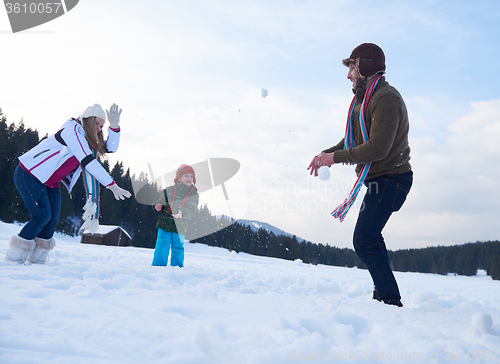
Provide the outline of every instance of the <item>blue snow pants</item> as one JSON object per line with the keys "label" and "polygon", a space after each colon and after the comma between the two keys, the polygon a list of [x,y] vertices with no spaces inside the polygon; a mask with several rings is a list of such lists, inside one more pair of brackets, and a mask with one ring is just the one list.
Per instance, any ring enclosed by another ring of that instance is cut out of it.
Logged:
{"label": "blue snow pants", "polygon": [[152,266],[167,266],[168,264],[169,251],[172,250],[170,265],[175,266],[183,267],[184,257],[184,235],[180,235],[175,233],[167,232],[159,228],[158,229],[157,238]]}

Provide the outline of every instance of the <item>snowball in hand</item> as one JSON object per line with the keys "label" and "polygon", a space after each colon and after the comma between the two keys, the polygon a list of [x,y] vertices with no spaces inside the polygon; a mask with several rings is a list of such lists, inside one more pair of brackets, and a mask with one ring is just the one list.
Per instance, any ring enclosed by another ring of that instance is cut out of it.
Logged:
{"label": "snowball in hand", "polygon": [[330,177],[330,172],[329,167],[323,166],[318,169],[318,176],[320,180],[325,181],[329,179]]}

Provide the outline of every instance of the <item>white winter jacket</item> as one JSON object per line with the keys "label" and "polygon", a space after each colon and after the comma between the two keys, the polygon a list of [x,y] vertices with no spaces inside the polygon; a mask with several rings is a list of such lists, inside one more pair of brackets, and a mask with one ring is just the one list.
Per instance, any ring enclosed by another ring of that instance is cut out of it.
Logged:
{"label": "white winter jacket", "polygon": [[[81,169],[84,168],[104,186],[110,185],[114,181],[102,166],[94,157],[86,139],[84,129],[76,119],[70,119],[65,122],[60,130],[56,133],[43,140],[29,151],[19,157],[20,161],[29,172],[44,184],[52,175],[56,171],[70,158],[75,156],[80,163],[79,167],[63,178],[62,182],[70,192],[77,181],[81,173]],[[106,142],[106,147],[109,152],[116,152],[118,148],[120,136],[120,131],[116,132],[108,127],[108,138]]]}

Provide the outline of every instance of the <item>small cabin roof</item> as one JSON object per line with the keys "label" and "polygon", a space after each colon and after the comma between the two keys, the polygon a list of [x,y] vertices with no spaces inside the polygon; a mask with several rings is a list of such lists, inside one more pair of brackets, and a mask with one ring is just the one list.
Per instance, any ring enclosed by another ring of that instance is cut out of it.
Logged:
{"label": "small cabin roof", "polygon": [[[94,234],[106,235],[111,232],[117,229],[121,229],[128,237],[129,239],[133,239],[132,238],[128,232],[119,226],[109,225],[99,225],[99,228]],[[87,233],[86,231],[85,235],[89,235],[88,231]]]}

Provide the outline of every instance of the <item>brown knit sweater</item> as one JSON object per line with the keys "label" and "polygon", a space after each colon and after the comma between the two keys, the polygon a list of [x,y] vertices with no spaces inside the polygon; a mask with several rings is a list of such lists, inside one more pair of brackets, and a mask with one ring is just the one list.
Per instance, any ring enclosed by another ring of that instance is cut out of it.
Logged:
{"label": "brown knit sweater", "polygon": [[397,90],[393,87],[382,77],[373,93],[365,114],[365,121],[369,137],[368,142],[363,143],[359,122],[359,114],[366,89],[358,89],[356,93],[356,103],[353,113],[353,130],[354,148],[344,149],[344,139],[334,146],[322,152],[328,153],[334,152],[334,163],[342,163],[357,164],[356,171],[357,176],[361,169],[361,165],[372,162],[367,179],[373,178],[386,174],[400,174],[410,171],[410,149],[408,141],[409,121],[406,106],[403,99]]}

